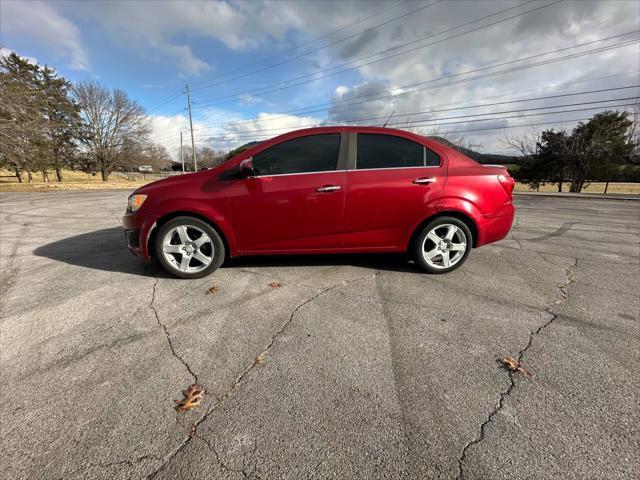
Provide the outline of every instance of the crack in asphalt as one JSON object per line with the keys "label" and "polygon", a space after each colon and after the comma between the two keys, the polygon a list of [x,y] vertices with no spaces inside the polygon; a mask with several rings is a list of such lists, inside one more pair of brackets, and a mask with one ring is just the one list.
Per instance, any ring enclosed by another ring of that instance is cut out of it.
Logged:
{"label": "crack in asphalt", "polygon": [[[257,472],[258,462],[256,457],[257,447],[257,439],[254,439],[253,447],[249,455],[243,453],[242,460],[243,465],[241,469],[233,468],[227,465],[222,459],[214,444],[213,444],[206,438],[199,436],[194,436],[205,443],[209,449],[214,455],[222,473],[225,474],[229,472],[242,474],[244,478],[258,480],[262,478]],[[247,465],[246,459],[248,455],[253,460]]]}
{"label": "crack in asphalt", "polygon": [[[16,280],[18,276],[19,269],[19,265],[16,265],[16,260],[18,257],[18,250],[21,245],[21,241],[16,241],[11,248],[5,267],[0,275],[0,314],[4,313],[5,304]],[[23,239],[29,227],[24,226],[19,230],[18,237]],[[0,315],[0,318],[5,318],[4,315]],[[0,323],[0,324],[4,324],[4,319]]]}
{"label": "crack in asphalt", "polygon": [[146,454],[141,456],[131,459],[120,460],[111,462],[101,462],[88,464],[76,469],[66,473],[58,478],[60,480],[67,478],[71,475],[93,468],[108,468],[118,466],[123,466],[132,467],[136,465],[145,460],[161,460],[156,455]]}
{"label": "crack in asphalt", "polygon": [[[494,418],[501,410],[504,406],[504,402],[516,386],[514,372],[508,370],[509,384],[506,390],[502,391],[497,405],[489,414],[487,418],[480,426],[479,435],[464,446],[458,459],[458,472],[454,480],[462,480],[464,477],[464,466],[468,450],[475,445],[479,444],[485,439],[486,433],[486,427],[492,422]],[[573,258],[574,264],[564,268],[567,280],[564,284],[558,286],[560,293],[560,298],[547,306],[543,309],[550,315],[550,318],[536,329],[531,331],[526,346],[519,351],[517,358],[518,362],[521,362],[525,354],[532,345],[534,338],[547,328],[557,319],[559,315],[553,311],[553,306],[564,302],[568,297],[568,287],[577,281],[572,272],[578,266],[578,258]]]}
{"label": "crack in asphalt", "polygon": [[155,306],[155,302],[157,286],[160,279],[156,277],[153,286],[151,302],[150,301],[149,307],[152,311],[158,324],[162,329],[166,337],[168,345],[170,349],[173,356],[180,361],[188,372],[194,379],[194,383],[198,384],[198,377],[193,371],[189,365],[181,356],[177,354],[173,345],[171,337],[166,326],[161,322],[159,314]]}
{"label": "crack in asphalt", "polygon": [[[217,402],[208,409],[202,417],[193,423],[193,431],[197,431],[198,427],[228,398],[243,381],[246,376],[259,364],[263,361],[264,357],[272,346],[279,335],[281,335],[291,322],[298,311],[321,296],[331,291],[371,277],[371,276],[360,277],[349,281],[343,281],[330,287],[325,288],[318,293],[299,304],[292,310],[288,318],[272,336],[270,340],[262,351],[255,357],[254,361],[245,368],[227,390],[220,396],[216,396]],[[155,470],[146,476],[146,480],[151,480],[157,476],[169,463],[172,459],[186,447],[195,436],[192,432],[167,456],[162,464]],[[154,287],[154,298],[155,296],[155,287],[157,283],[157,278]],[[162,325],[158,318],[158,324]]]}

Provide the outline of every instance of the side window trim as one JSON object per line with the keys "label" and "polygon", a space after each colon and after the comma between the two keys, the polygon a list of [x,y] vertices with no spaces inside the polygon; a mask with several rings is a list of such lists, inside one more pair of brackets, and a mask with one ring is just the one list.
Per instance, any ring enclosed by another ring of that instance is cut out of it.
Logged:
{"label": "side window trim", "polygon": [[342,172],[346,172],[347,153],[348,153],[347,149],[349,144],[347,136],[347,132],[342,132],[338,131],[336,132],[331,132],[298,136],[270,146],[254,154],[251,158],[279,145],[288,141],[303,138],[308,136],[323,135],[333,135],[337,134],[340,135],[338,151],[338,156],[335,169],[329,170],[305,172],[285,173],[276,173],[252,176],[251,178],[256,178],[277,177],[297,175],[306,175],[323,173]]}
{"label": "side window trim", "polygon": [[345,131],[340,132],[340,141],[339,148],[338,159],[335,171],[347,171],[348,157],[350,142],[349,133]]}
{"label": "side window trim", "polygon": [[[357,140],[358,132],[351,131],[349,133],[348,152],[347,171],[357,171]],[[423,151],[423,163],[421,166],[399,167],[384,167],[364,169],[360,170],[361,171],[392,170],[393,169],[406,169],[429,168],[441,168],[443,165],[443,161],[442,156],[435,151],[431,150],[439,159],[440,161],[438,165],[426,165],[427,147],[421,144]],[[386,134],[380,133],[382,135],[387,135],[405,139],[403,138],[402,136],[385,133]],[[412,140],[406,139],[409,141],[414,141]]]}

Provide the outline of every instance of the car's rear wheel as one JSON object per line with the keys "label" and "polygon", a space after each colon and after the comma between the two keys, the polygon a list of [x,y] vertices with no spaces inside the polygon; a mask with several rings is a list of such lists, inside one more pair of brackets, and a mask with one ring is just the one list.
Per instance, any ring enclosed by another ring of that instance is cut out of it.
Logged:
{"label": "car's rear wheel", "polygon": [[155,251],[157,259],[168,272],[178,277],[190,279],[203,277],[215,271],[223,262],[225,255],[224,243],[215,229],[205,222],[197,218],[182,216],[170,220],[160,228],[156,237]]}
{"label": "car's rear wheel", "polygon": [[438,217],[427,224],[419,234],[414,244],[414,253],[417,263],[428,272],[438,274],[450,272],[461,266],[466,260],[471,250],[473,242],[472,235],[467,225],[456,217]]}

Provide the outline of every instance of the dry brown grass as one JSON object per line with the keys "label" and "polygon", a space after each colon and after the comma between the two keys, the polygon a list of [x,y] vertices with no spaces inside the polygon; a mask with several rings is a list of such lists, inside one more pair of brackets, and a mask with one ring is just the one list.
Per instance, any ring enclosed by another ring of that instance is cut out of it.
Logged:
{"label": "dry brown grass", "polygon": [[[617,183],[611,182],[606,193],[633,194],[640,194],[640,183],[627,183],[621,182]],[[604,193],[605,186],[605,182],[594,182],[587,185],[582,191],[584,193]],[[541,185],[540,187],[539,192],[557,192],[558,188],[557,183]],[[528,185],[516,182],[514,190],[523,192],[528,191],[537,191],[537,190],[529,188]],[[568,191],[569,183],[562,186],[564,192]]]}
{"label": "dry brown grass", "polygon": [[117,189],[135,189],[154,180],[145,180],[141,179],[131,180],[115,175],[110,176],[108,182],[102,182],[100,175],[92,175],[77,171],[63,170],[63,182],[55,182],[55,174],[52,172],[49,183],[44,181],[40,173],[34,173],[33,177],[34,181],[31,183],[26,182],[26,174],[23,178],[23,182],[19,183],[15,177],[9,177],[14,174],[11,171],[0,169],[0,191],[51,191]]}

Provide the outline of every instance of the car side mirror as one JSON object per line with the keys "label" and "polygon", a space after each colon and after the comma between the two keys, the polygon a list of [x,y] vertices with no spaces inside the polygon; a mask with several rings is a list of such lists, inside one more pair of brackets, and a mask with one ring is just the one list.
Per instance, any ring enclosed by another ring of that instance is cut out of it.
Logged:
{"label": "car side mirror", "polygon": [[246,178],[254,176],[254,171],[252,159],[251,157],[241,161],[239,165],[239,169],[240,175],[244,178]]}

